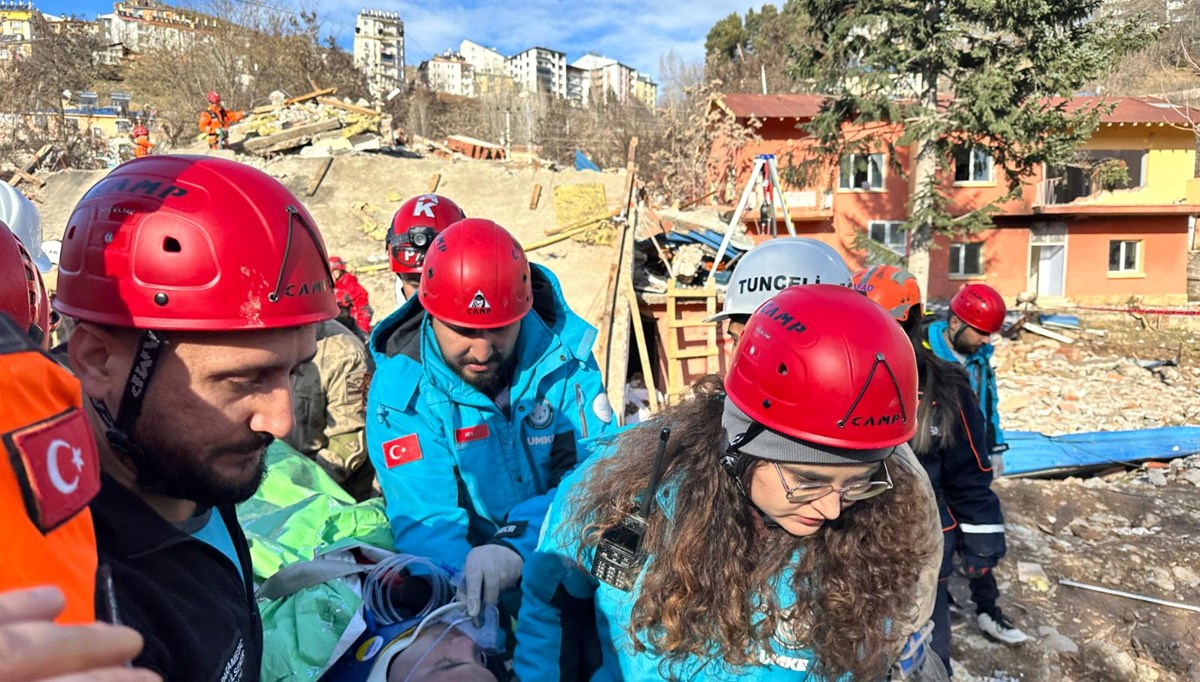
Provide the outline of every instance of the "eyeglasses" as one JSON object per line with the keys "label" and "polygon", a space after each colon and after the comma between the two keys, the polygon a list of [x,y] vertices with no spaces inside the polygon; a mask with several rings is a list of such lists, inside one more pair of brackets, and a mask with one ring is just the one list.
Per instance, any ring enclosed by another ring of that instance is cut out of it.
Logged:
{"label": "eyeglasses", "polygon": [[794,503],[804,503],[813,502],[824,497],[832,492],[837,492],[843,502],[856,502],[877,496],[894,488],[893,484],[885,460],[869,481],[854,484],[840,489],[827,483],[803,483],[792,487],[788,486],[781,466],[777,463],[773,463],[788,501]]}

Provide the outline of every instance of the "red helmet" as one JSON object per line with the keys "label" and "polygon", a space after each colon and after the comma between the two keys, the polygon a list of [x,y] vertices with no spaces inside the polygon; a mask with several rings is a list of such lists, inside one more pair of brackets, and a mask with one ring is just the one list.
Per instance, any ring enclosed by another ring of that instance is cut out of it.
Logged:
{"label": "red helmet", "polygon": [[347,266],[343,258],[336,256],[330,256],[328,260],[331,271],[336,272],[346,272]]}
{"label": "red helmet", "polygon": [[149,132],[147,128],[141,125],[135,126],[132,131],[132,136],[136,138],[137,137],[148,136]]}
{"label": "red helmet", "polygon": [[902,330],[879,306],[850,289],[834,285],[820,284],[788,288],[763,304],[749,319],[725,380],[726,396],[750,419],[779,434],[818,445],[853,450],[876,450],[894,447],[911,439],[916,431],[918,376],[912,344]]}
{"label": "red helmet", "polygon": [[337,316],[324,244],[311,215],[281,183],[261,171],[233,161],[211,157],[163,155],[127,161],[93,186],[76,206],[67,224],[61,255],[56,307],[60,312],[87,321],[148,330],[241,330],[305,325]]}
{"label": "red helmet", "polygon": [[876,265],[856,272],[853,276],[853,288],[888,311],[897,322],[906,322],[913,307],[921,303],[921,295],[919,285],[915,277],[910,273],[892,265]]}
{"label": "red helmet", "polygon": [[426,257],[418,293],[421,304],[430,315],[443,322],[467,328],[483,329],[504,327],[522,319],[532,309],[532,289],[529,263],[521,246],[509,232],[493,221],[482,219],[465,219],[450,226],[436,238]]}
{"label": "red helmet", "polygon": [[49,348],[50,316],[50,307],[45,289],[39,273],[28,251],[4,223],[0,221],[0,312],[8,315],[37,342],[45,348]]}
{"label": "red helmet", "polygon": [[388,253],[392,271],[398,274],[419,274],[428,248],[434,238],[448,227],[466,217],[460,207],[451,200],[443,196],[432,194],[415,196],[403,203],[397,211],[387,232]]}
{"label": "red helmet", "polygon": [[207,99],[210,103],[215,105],[221,103],[221,98],[219,94],[215,91],[210,91],[207,95]]}
{"label": "red helmet", "polygon": [[987,334],[995,334],[1001,330],[1006,312],[1006,307],[1002,297],[996,290],[985,284],[967,284],[950,301],[950,311],[968,325]]}

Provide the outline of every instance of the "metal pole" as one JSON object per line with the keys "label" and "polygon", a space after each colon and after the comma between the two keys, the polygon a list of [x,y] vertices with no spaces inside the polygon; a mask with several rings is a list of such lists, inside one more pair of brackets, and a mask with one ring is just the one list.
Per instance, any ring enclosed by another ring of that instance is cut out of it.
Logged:
{"label": "metal pole", "polygon": [[717,268],[728,247],[732,237],[734,226],[739,220],[749,201],[755,181],[761,172],[764,162],[763,158],[756,158],[755,165],[739,203],[727,227],[726,231],[715,258],[712,271],[712,277],[715,278]]}
{"label": "metal pole", "polygon": [[792,222],[777,169],[777,165],[774,155],[770,155],[767,162],[771,175],[771,181],[783,212],[784,220],[790,236],[795,237],[796,232]]}
{"label": "metal pole", "polygon": [[1081,583],[1066,579],[1060,579],[1058,584],[1063,585],[1141,601],[1200,613],[1200,606],[1197,606],[1155,598],[1128,592]]}

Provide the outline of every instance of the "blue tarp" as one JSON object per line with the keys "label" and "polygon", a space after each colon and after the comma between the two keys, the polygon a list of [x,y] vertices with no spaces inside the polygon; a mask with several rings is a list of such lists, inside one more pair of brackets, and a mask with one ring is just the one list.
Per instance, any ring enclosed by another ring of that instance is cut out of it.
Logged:
{"label": "blue tarp", "polygon": [[577,171],[590,170],[599,172],[601,169],[579,150],[575,150],[575,168]]}
{"label": "blue tarp", "polygon": [[1004,430],[1004,436],[1010,448],[1003,456],[1005,476],[1017,476],[1041,473],[1048,474],[1076,468],[1140,462],[1145,460],[1168,459],[1200,453],[1200,427],[1181,426],[1139,430],[1078,433],[1051,437],[1035,432]]}

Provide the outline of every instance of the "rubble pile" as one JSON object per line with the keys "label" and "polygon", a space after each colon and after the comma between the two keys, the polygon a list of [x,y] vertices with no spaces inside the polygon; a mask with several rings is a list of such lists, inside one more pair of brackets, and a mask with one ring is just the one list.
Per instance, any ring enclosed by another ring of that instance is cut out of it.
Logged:
{"label": "rubble pile", "polygon": [[290,99],[283,99],[281,94],[273,93],[272,104],[257,108],[242,122],[233,128],[245,138],[231,146],[242,153],[260,156],[296,151],[305,156],[328,156],[339,151],[368,151],[392,144],[390,117],[367,107],[365,101],[351,102],[332,97],[333,89],[320,90]]}
{"label": "rubble pile", "polygon": [[[1200,565],[1196,564],[1195,530],[1200,524],[1200,454],[1099,477],[1058,480],[1000,479],[993,484],[1005,507],[1008,556],[997,569],[1004,610],[1036,640],[1013,650],[990,641],[972,627],[962,627],[954,633],[955,658],[963,674],[954,679],[1093,680],[1164,682],[1200,679],[1200,614],[1175,606],[1101,593],[1059,583],[1065,580],[1178,604],[1200,606]],[[965,581],[955,578],[951,589],[968,604]]]}
{"label": "rubble pile", "polygon": [[1176,367],[1168,360],[1161,364],[1110,355],[1079,344],[1065,344],[1024,333],[1017,341],[998,339],[993,363],[997,373],[1003,429],[1038,431],[1050,435],[1078,432],[1124,430],[1195,424],[1200,420],[1200,367]]}

